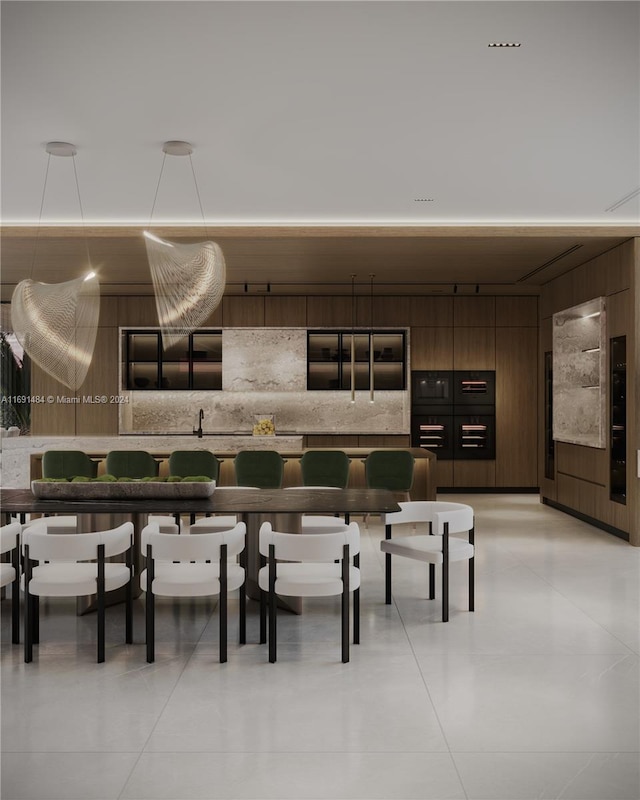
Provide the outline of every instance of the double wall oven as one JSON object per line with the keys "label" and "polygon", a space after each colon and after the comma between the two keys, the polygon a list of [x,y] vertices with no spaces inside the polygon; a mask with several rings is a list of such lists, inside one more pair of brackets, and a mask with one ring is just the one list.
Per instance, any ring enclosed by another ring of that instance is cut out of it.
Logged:
{"label": "double wall oven", "polygon": [[412,446],[433,450],[440,459],[465,459],[486,460],[495,458],[495,371],[413,371],[412,376]]}

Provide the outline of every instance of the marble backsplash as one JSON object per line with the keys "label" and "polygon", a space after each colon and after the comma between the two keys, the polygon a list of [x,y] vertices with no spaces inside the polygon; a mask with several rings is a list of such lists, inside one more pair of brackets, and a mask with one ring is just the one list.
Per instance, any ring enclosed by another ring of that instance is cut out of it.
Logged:
{"label": "marble backsplash", "polygon": [[198,411],[202,408],[204,412],[203,430],[208,433],[251,433],[255,415],[274,414],[277,433],[360,433],[407,434],[410,428],[409,392],[377,391],[373,405],[369,401],[369,392],[356,392],[356,402],[351,404],[349,392],[306,391],[294,392],[271,391],[233,392],[181,391],[130,392],[130,402],[120,406],[120,433],[189,433],[198,426]]}
{"label": "marble backsplash", "polygon": [[127,434],[189,433],[198,427],[198,413],[201,408],[204,413],[203,430],[208,433],[251,433],[255,415],[274,414],[277,433],[311,434],[316,433],[407,434],[410,430],[410,408],[409,391],[375,391],[375,403],[370,403],[369,391],[357,391],[354,404],[348,391],[307,391],[307,330],[303,328],[236,328],[223,330],[222,345],[222,391],[122,391],[126,401],[119,406],[119,433]]}

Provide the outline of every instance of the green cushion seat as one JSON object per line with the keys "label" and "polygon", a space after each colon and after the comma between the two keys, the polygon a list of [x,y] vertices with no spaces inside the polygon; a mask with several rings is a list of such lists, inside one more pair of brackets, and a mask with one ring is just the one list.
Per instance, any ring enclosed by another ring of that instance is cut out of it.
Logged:
{"label": "green cushion seat", "polygon": [[350,460],[344,452],[339,450],[310,450],[303,453],[300,462],[303,486],[323,486],[341,488],[346,488],[349,478],[349,472]]}
{"label": "green cushion seat", "polygon": [[43,454],[42,463],[42,474],[44,478],[69,479],[78,476],[93,478],[97,475],[98,462],[94,461],[85,453],[81,451],[69,450],[63,451],[47,451]]}
{"label": "green cushion seat", "polygon": [[156,477],[159,472],[159,462],[152,455],[145,451],[135,451],[111,451],[107,454],[106,461],[106,472],[118,478],[125,478],[140,479],[146,477]]}
{"label": "green cushion seat", "polygon": [[385,489],[393,491],[409,493],[413,484],[414,464],[414,456],[406,450],[375,450],[370,453],[365,460],[365,477],[367,487],[373,489]]}
{"label": "green cushion seat", "polygon": [[218,482],[220,468],[220,462],[214,454],[207,450],[200,450],[186,451],[173,451],[170,456],[169,461],[169,472],[171,476],[178,476],[182,477],[193,476],[208,476],[209,478]]}
{"label": "green cushion seat", "polygon": [[238,453],[234,461],[237,486],[250,486],[268,489],[281,488],[283,480],[284,466],[285,461],[278,452],[271,450],[245,450]]}

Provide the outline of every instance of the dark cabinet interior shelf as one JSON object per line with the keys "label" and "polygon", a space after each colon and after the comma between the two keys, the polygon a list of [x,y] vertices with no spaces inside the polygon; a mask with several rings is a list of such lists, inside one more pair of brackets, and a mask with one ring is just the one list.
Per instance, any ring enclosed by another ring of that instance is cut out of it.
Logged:
{"label": "dark cabinet interior shelf", "polygon": [[402,390],[406,388],[405,331],[330,331],[308,331],[307,342],[307,390],[351,390],[352,356],[353,349],[353,372],[356,390],[368,390],[370,386],[370,374],[373,369],[374,390]]}
{"label": "dark cabinet interior shelf", "polygon": [[123,388],[141,391],[156,390],[222,390],[222,334],[220,330],[201,329],[192,333],[176,344],[163,351],[160,330],[127,330],[123,332]]}

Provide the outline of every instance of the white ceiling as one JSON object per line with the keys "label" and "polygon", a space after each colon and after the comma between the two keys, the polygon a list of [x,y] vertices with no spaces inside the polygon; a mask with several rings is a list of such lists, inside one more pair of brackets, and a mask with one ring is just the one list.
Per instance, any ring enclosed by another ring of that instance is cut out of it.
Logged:
{"label": "white ceiling", "polygon": [[[44,143],[61,139],[78,145],[76,162],[86,221],[103,222],[148,221],[162,161],[162,141],[186,138],[195,145],[193,162],[207,219],[213,223],[564,223],[634,223],[640,219],[640,197],[607,212],[609,206],[640,187],[640,3],[625,2],[266,2],[2,2],[2,222],[37,221],[47,161]],[[167,157],[153,221],[195,222],[201,217],[187,158]],[[71,159],[51,158],[43,221],[73,222],[79,218]],[[488,48],[491,41],[519,41],[520,48]]]}

